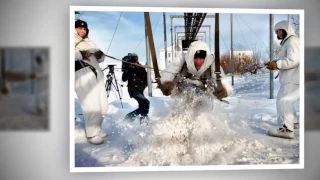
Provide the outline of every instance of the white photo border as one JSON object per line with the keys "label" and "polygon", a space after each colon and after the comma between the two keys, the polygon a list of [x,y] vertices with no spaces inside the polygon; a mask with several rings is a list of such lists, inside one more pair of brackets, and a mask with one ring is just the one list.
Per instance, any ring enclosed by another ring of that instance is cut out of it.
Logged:
{"label": "white photo border", "polygon": [[[70,172],[134,172],[157,171],[194,171],[217,170],[247,170],[270,169],[304,169],[305,159],[305,136],[304,132],[305,130],[304,113],[305,100],[304,93],[305,91],[304,86],[305,82],[304,71],[304,42],[305,38],[304,29],[304,10],[300,9],[293,10],[291,9],[255,9],[221,8],[188,8],[166,7],[138,7],[116,6],[70,6],[70,48],[69,52],[70,58],[70,87],[69,98],[70,116],[70,158]],[[191,166],[155,166],[121,167],[75,167],[75,133],[74,129],[75,125],[74,117],[75,113],[74,94],[74,84],[75,68],[73,59],[75,58],[74,53],[74,29],[75,11],[104,11],[127,12],[194,12],[217,13],[228,13],[251,14],[299,14],[300,18],[300,126],[299,133],[300,137],[299,142],[299,164],[283,164],[261,165],[213,165]]]}

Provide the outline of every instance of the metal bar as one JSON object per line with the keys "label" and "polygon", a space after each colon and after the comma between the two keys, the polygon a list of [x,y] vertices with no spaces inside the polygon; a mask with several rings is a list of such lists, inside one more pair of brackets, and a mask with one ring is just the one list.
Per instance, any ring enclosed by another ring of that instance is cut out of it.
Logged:
{"label": "metal bar", "polygon": [[[6,64],[5,54],[5,50],[4,48],[0,48],[0,52],[1,56],[0,55],[1,67],[1,75],[0,79],[1,78],[0,80],[1,84],[1,88],[0,90],[3,91],[5,90],[5,84],[6,76],[5,78]],[[1,93],[3,93],[2,91]]]}
{"label": "metal bar", "polygon": [[[205,31],[201,31],[201,32],[198,32],[198,34],[202,33],[201,34],[203,33],[204,37],[205,36],[204,40],[205,39],[206,42],[206,33]],[[185,32],[176,32],[176,36],[179,37],[178,35],[181,34],[185,34]],[[177,41],[175,42],[178,42],[178,38]]]}
{"label": "metal bar", "polygon": [[194,34],[193,38],[195,38],[200,29],[203,22],[205,18],[207,13],[203,13],[199,23],[200,27],[199,25],[198,28],[197,28],[195,33]]}
{"label": "metal bar", "polygon": [[[176,56],[176,51],[177,47],[176,40],[176,27],[174,30],[175,40],[174,38],[175,45],[174,43],[175,48],[173,49],[174,51],[174,53],[172,52],[172,61],[174,61]],[[174,54],[174,57],[173,55]]]}
{"label": "metal bar", "polygon": [[222,87],[221,83],[220,68],[220,54],[219,37],[219,13],[216,13],[215,24],[215,70],[217,82],[218,87],[217,87],[218,89]]}
{"label": "metal bar", "polygon": [[209,47],[211,52],[212,52],[211,47],[211,25],[209,28]]}
{"label": "metal bar", "polygon": [[164,42],[165,56],[165,67],[169,66],[168,65],[167,52],[167,44],[166,29],[166,14],[167,13],[163,12],[163,17],[164,31]]}
{"label": "metal bar", "polygon": [[[180,33],[187,34],[188,34],[188,32],[175,32],[178,34],[182,34]],[[206,31],[199,31],[201,32],[197,32],[200,33],[206,33]]]}
{"label": "metal bar", "polygon": [[[171,55],[173,55],[173,29],[172,24],[173,18],[185,18],[185,16],[177,15],[170,15],[170,19],[171,33]],[[211,25],[203,25],[200,27],[209,27],[209,31],[210,33],[211,31]],[[215,15],[206,15],[206,18],[215,18]],[[211,40],[210,42],[211,36],[209,32],[209,48],[211,49]],[[193,26],[176,26],[179,27],[185,27],[185,30],[186,31],[188,30],[186,29],[187,27],[191,27]],[[197,16],[187,16],[190,17],[199,17]],[[192,27],[195,29],[197,27]],[[186,14],[185,12],[184,14]]]}
{"label": "metal bar", "polygon": [[[194,27],[192,26],[188,26],[176,25],[177,26],[173,26],[178,28],[187,27]],[[203,25],[200,27],[211,27],[211,25]],[[194,28],[196,28],[195,26]]]}
{"label": "metal bar", "polygon": [[[186,16],[176,15],[170,15],[170,18],[183,18]],[[215,15],[206,15],[207,18],[215,18]],[[193,18],[197,17],[199,16],[187,16]]]}
{"label": "metal bar", "polygon": [[[151,65],[150,58],[150,53],[148,40],[147,31],[147,25],[145,20],[145,35],[146,51],[146,57],[147,66],[150,66]],[[147,79],[148,89],[148,93],[149,97],[152,97],[152,90],[151,75],[151,70],[149,69],[147,69]]]}
{"label": "metal bar", "polygon": [[[274,35],[273,27],[274,25],[274,15],[270,14],[270,61],[271,61],[275,58],[273,57],[274,51],[273,41]],[[274,80],[273,82],[274,76],[273,71],[270,70],[270,99],[274,99]]]}
{"label": "metal bar", "polygon": [[[231,73],[234,74],[234,61],[233,46],[233,15],[231,12],[230,16],[231,32],[231,53],[230,51],[231,63],[230,61],[231,65]],[[232,76],[232,87],[234,84],[234,76]]]}
{"label": "metal bar", "polygon": [[[29,74],[34,73],[35,69],[34,71],[35,67],[34,66],[35,54],[34,49],[32,49],[30,50],[31,54],[31,58],[30,67],[31,65],[30,69],[31,73]],[[34,95],[35,93],[35,80],[31,79],[31,84],[30,82],[31,88],[30,86],[31,95]]]}
{"label": "metal bar", "polygon": [[[185,39],[185,36],[178,36],[178,40],[182,40]],[[202,40],[203,36],[198,36],[196,37]]]}
{"label": "metal bar", "polygon": [[170,20],[172,21],[170,21],[171,31],[171,60],[173,63],[173,28],[172,23],[173,19],[172,16]]}

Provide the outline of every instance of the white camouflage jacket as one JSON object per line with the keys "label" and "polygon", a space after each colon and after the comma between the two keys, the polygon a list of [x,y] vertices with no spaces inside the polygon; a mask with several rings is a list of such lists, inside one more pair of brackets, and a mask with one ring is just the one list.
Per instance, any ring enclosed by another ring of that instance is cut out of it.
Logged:
{"label": "white camouflage jacket", "polygon": [[300,43],[299,38],[295,33],[293,29],[290,24],[286,21],[281,21],[275,25],[274,32],[278,29],[282,29],[286,31],[287,35],[284,40],[280,43],[281,47],[281,49],[279,53],[279,59],[277,59],[277,66],[279,70],[279,80],[281,84],[290,83],[299,84],[300,82],[300,65],[299,67],[300,61]]}
{"label": "white camouflage jacket", "polygon": [[80,52],[81,51],[88,51],[92,54],[89,57],[90,61],[86,61],[87,63],[92,65],[95,67],[99,67],[99,63],[103,62],[105,58],[104,54],[100,59],[96,59],[93,53],[94,53],[100,50],[95,43],[88,38],[84,38],[84,39],[77,34],[77,32],[75,32],[75,60],[82,60],[82,56]]}

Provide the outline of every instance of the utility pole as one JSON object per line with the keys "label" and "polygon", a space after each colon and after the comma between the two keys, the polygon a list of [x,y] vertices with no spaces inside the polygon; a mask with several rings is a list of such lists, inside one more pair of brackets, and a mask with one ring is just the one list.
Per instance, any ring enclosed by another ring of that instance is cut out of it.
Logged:
{"label": "utility pole", "polygon": [[[151,66],[150,57],[150,53],[148,39],[147,32],[147,28],[146,19],[145,21],[145,33],[146,53],[147,62],[147,66]],[[147,77],[148,89],[148,93],[149,97],[152,97],[152,88],[151,75],[151,71],[148,67],[147,72]]]}
{"label": "utility pole", "polygon": [[163,12],[163,17],[164,31],[164,42],[165,56],[165,67],[169,66],[168,65],[167,52],[167,44],[166,29],[166,14],[167,13]]}
{"label": "utility pole", "polygon": [[[272,14],[270,14],[270,60],[271,62],[274,58],[274,43],[273,41],[274,37],[274,33],[273,29],[274,25],[274,15]],[[274,79],[273,71],[271,69],[270,71],[270,99],[274,99],[274,83],[273,79]]]}
{"label": "utility pole", "polygon": [[[176,58],[176,56],[177,44],[174,44],[174,48],[172,48],[174,52],[175,53],[172,52],[172,58],[175,58],[171,61],[174,61]],[[174,30],[174,34],[176,34],[176,27]],[[176,43],[176,37],[175,35],[174,43]],[[174,54],[174,57],[173,55]]]}
{"label": "utility pole", "polygon": [[[30,49],[31,58],[30,67],[31,73],[35,73],[35,68],[34,64],[35,60],[35,54],[34,49]],[[34,95],[35,93],[35,80],[32,79],[31,82],[31,87],[30,91],[31,89],[31,94]]]}
{"label": "utility pole", "polygon": [[173,28],[172,23],[173,19],[171,16],[170,20],[171,30],[171,57],[170,55],[171,59],[171,62],[173,62]]}
{"label": "utility pole", "polygon": [[[230,61],[231,65],[231,73],[234,74],[234,61],[233,46],[233,15],[231,12],[230,16],[231,32],[231,50],[230,54],[231,62]],[[234,76],[232,76],[232,86],[234,86]]]}
{"label": "utility pole", "polygon": [[219,27],[219,13],[216,13],[215,16],[215,70],[217,86],[217,90],[220,91],[222,88],[221,78],[220,65],[220,40],[219,36],[220,32]]}
{"label": "utility pole", "polygon": [[4,48],[0,48],[0,58],[1,66],[0,73],[1,71],[0,78],[0,84],[1,82],[0,87],[1,87],[0,89],[2,92],[5,88],[5,84],[6,76],[5,78],[6,64],[5,54],[5,50]]}
{"label": "utility pole", "polygon": [[146,24],[146,28],[148,40],[148,44],[152,59],[153,67],[156,81],[159,87],[161,84],[160,78],[161,78],[159,70],[158,65],[154,43],[152,29],[151,27],[150,16],[148,12],[144,12],[144,15]]}

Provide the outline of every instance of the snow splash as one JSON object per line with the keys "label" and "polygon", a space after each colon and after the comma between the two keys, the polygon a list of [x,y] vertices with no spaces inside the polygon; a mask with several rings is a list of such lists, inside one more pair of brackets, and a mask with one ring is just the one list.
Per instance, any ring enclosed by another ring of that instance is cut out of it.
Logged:
{"label": "snow splash", "polygon": [[[267,129],[277,128],[275,99],[267,99],[269,89],[265,86],[269,81],[269,74],[266,74],[253,80],[242,77],[237,77],[236,94],[226,98],[231,104],[225,104],[215,100],[208,100],[213,96],[189,96],[182,94],[172,97],[163,97],[161,91],[154,86],[153,93],[154,97],[148,97],[151,103],[149,117],[150,115],[149,125],[140,125],[139,120],[132,122],[123,122],[124,115],[137,107],[137,102],[125,94],[123,110],[119,101],[110,101],[109,111],[102,127],[109,135],[104,144],[96,146],[88,143],[85,137],[84,128],[84,121],[82,117],[76,122],[75,141],[76,155],[76,167],[111,167],[136,167],[140,166],[215,165],[290,164],[299,163],[299,132],[295,130],[295,140],[288,140],[266,136]],[[206,107],[205,103],[212,105]],[[202,97],[206,101],[200,101]]]}
{"label": "snow splash", "polygon": [[237,137],[236,133],[229,128],[228,123],[228,117],[223,113],[219,102],[214,104],[213,97],[203,94],[195,94],[195,90],[194,91],[178,94],[174,97],[175,101],[174,106],[169,114],[164,119],[154,122],[150,122],[150,124],[144,128],[129,135],[127,130],[125,137],[130,137],[130,144],[135,147],[128,159],[121,166],[164,166],[187,165],[204,165],[227,164],[238,164],[245,163],[248,158],[245,154],[248,153],[248,147],[250,151],[265,148],[258,140],[250,141],[244,138]]}

